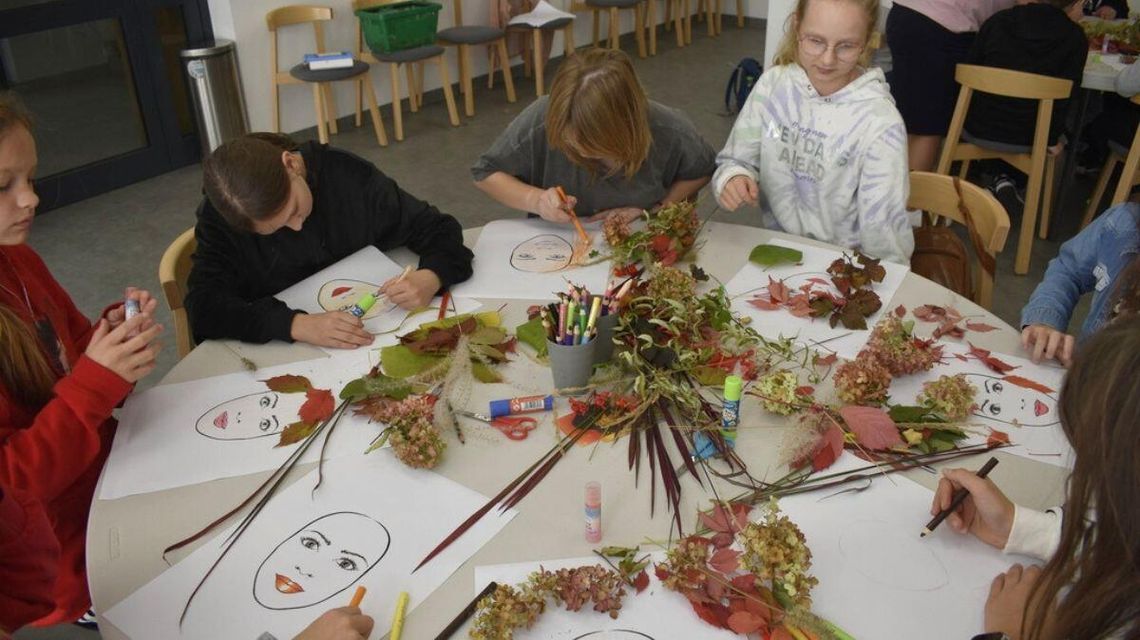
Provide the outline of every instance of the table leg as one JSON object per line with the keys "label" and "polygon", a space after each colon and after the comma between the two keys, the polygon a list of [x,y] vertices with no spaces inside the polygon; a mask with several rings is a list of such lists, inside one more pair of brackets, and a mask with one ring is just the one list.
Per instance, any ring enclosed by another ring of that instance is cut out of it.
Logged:
{"label": "table leg", "polygon": [[[1056,196],[1053,202],[1052,210],[1058,213],[1062,211],[1065,196],[1074,177],[1076,168],[1078,151],[1081,140],[1084,122],[1092,89],[1078,88],[1080,95],[1076,130],[1074,134],[1074,138],[1068,146],[1068,151],[1063,159],[1064,165],[1060,184],[1057,189]],[[1055,216],[1048,231],[1048,239],[1055,240],[1057,235],[1056,230],[1059,216]]]}

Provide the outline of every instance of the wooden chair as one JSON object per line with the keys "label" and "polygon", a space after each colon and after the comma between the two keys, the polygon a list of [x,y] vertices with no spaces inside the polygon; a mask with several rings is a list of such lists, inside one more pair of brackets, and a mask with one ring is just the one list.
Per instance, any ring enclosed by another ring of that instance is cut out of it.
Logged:
{"label": "wooden chair", "polygon": [[[647,56],[646,43],[646,24],[653,25],[656,20],[656,0],[583,0],[585,1],[572,3],[572,11],[591,11],[593,21],[592,25],[593,47],[599,47],[600,25],[600,17],[602,13],[607,13],[609,33],[607,46],[612,49],[620,49],[620,10],[632,10],[634,17],[634,33],[640,59]],[[656,47],[652,46],[651,53],[656,55]],[[652,36],[655,42],[655,32]]]}
{"label": "wooden chair", "polygon": [[[962,199],[968,209],[985,251],[993,258],[1004,248],[1010,227],[1010,221],[1006,210],[989,191],[961,179]],[[958,207],[959,199],[952,176],[913,171],[909,174],[910,190],[907,207],[913,210],[922,210],[966,226],[966,221]],[[994,283],[993,277],[978,263],[974,267],[974,302],[987,309],[991,308]]]}
{"label": "wooden chair", "polygon": [[[997,68],[958,64],[955,77],[962,86],[938,166],[937,173],[948,174],[954,160],[962,160],[960,176],[965,179],[971,160],[1001,158],[1029,176],[1014,272],[1024,275],[1028,270],[1039,205],[1041,213],[1040,237],[1045,238],[1048,232],[1056,160],[1047,154],[1048,138],[1054,100],[1069,98],[1073,83],[1069,80]],[[1038,100],[1035,134],[1032,146],[1011,145],[977,139],[962,129],[973,91],[1015,98]]]}
{"label": "wooden chair", "polygon": [[186,293],[187,282],[192,264],[191,258],[196,248],[195,228],[192,227],[182,233],[168,246],[161,259],[159,267],[159,279],[169,309],[173,317],[176,342],[179,358],[186,356],[195,347],[186,309],[183,304]]}
{"label": "wooden chair", "polygon": [[[507,33],[529,33],[533,36],[529,51],[523,51],[522,56],[528,72],[533,63],[536,91],[537,96],[545,95],[544,56],[544,38],[546,33],[550,33],[552,38],[555,32],[561,30],[564,38],[564,56],[572,56],[575,50],[573,30],[575,21],[573,17],[555,19],[536,27],[524,24],[508,25]],[[510,58],[492,54],[488,82],[490,88],[493,83],[493,76],[497,64],[501,64],[504,68],[510,69]],[[528,53],[532,54],[532,59],[527,57]]]}
{"label": "wooden chair", "polygon": [[[682,7],[685,0],[664,0],[665,14],[663,25],[665,31],[674,30],[678,49],[686,45],[684,14]],[[651,20],[647,26],[649,35],[650,50],[652,55],[656,55],[656,27],[655,20]],[[649,4],[655,4],[657,0],[649,0]]]}
{"label": "wooden chair", "polygon": [[[1132,187],[1140,183],[1140,175],[1136,172],[1140,165],[1140,129],[1138,127],[1129,150],[1113,141],[1109,140],[1109,156],[1102,169],[1082,220],[1081,228],[1087,226],[1100,211],[1100,203],[1117,164],[1123,162],[1124,166],[1110,205],[1117,205],[1128,200]],[[1140,94],[1131,98],[1132,103],[1140,105]]]}
{"label": "wooden chair", "polygon": [[[474,117],[474,105],[470,51],[470,46],[485,45],[493,48],[505,60],[508,56],[506,34],[504,30],[488,26],[471,26],[463,25],[462,14],[462,0],[453,0],[454,26],[437,32],[437,42],[445,46],[455,46],[457,50],[458,65],[460,78],[460,90],[464,97],[464,110],[467,117]],[[503,66],[502,73],[508,102],[513,103],[517,101],[513,80],[509,66]]]}
{"label": "wooden chair", "polygon": [[[386,53],[366,52],[362,28],[358,22],[356,51],[359,58],[366,61],[389,65],[392,97],[392,107],[396,139],[403,142],[404,136],[399,73],[401,64],[405,66],[408,85],[408,98],[410,111],[417,112],[422,104],[422,73],[424,64],[431,61],[438,65],[440,78],[451,125],[459,127],[459,120],[448,74],[444,47],[434,44]],[[402,0],[353,0],[352,5],[353,11],[372,8],[401,1]],[[361,121],[361,84],[357,84],[356,123],[358,127]],[[420,76],[417,80],[414,64],[419,66]]]}
{"label": "wooden chair", "polygon": [[[317,54],[326,52],[322,23],[333,19],[333,13],[330,7],[296,5],[279,8],[266,14],[267,27],[271,34],[270,49],[272,96],[274,105],[273,120],[273,131],[280,131],[280,113],[279,86],[287,84],[311,84],[320,143],[329,143],[329,132],[337,134],[337,111],[333,94],[328,83],[346,80],[357,80],[364,85],[369,101],[369,108],[378,143],[386,147],[388,143],[386,132],[376,102],[374,90],[368,75],[369,65],[359,60],[354,60],[353,66],[348,68],[321,70],[310,70],[305,63],[294,65],[287,73],[279,70],[277,33],[280,28],[300,24],[313,24]],[[361,124],[359,109],[357,115],[357,125]]]}

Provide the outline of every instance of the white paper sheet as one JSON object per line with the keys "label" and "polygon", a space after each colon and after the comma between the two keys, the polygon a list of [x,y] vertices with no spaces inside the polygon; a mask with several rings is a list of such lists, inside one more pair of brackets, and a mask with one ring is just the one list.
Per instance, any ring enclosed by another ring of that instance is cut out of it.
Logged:
{"label": "white paper sheet", "polygon": [[555,20],[567,18],[573,19],[575,15],[558,9],[549,4],[546,0],[541,0],[531,12],[515,16],[509,21],[509,25],[525,24],[530,26],[539,27]]}
{"label": "white paper sheet", "polygon": [[[343,359],[323,358],[249,372],[242,372],[184,383],[159,386],[129,397],[119,415],[119,422],[110,456],[104,469],[99,498],[110,499],[276,469],[299,445],[275,447],[282,429],[298,420],[297,411],[305,400],[305,393],[274,393],[262,381],[283,374],[305,375],[316,388],[331,390],[335,400],[344,384],[367,373],[367,353],[346,351]],[[325,456],[331,458],[362,453],[383,427],[347,411],[337,424]],[[301,461],[317,461],[320,449],[318,442],[309,448]]]}
{"label": "white paper sheet", "polygon": [[[555,292],[565,291],[567,280],[586,287],[593,292],[604,291],[609,276],[610,262],[604,261],[585,267],[570,266],[570,260],[577,233],[572,225],[560,225],[537,219],[494,220],[484,227],[474,248],[474,274],[471,279],[452,287],[453,295],[474,298],[544,300],[553,299]],[[601,223],[583,225],[593,238],[594,246],[605,252],[605,240],[599,231]]]}
{"label": "white paper sheet", "polygon": [[386,633],[400,591],[409,592],[409,613],[516,515],[513,510],[499,517],[485,517],[447,549],[412,575],[412,569],[455,527],[488,499],[433,472],[406,468],[386,450],[368,455],[328,463],[320,490],[310,495],[317,476],[315,471],[272,499],[211,575],[195,599],[180,630],[178,620],[187,598],[218,554],[224,535],[218,536],[105,613],[113,624],[132,638],[255,639],[266,630],[282,640],[293,637],[326,610],[347,605],[357,585],[368,587],[361,608],[376,620],[375,638]]}
{"label": "white paper sheet", "polygon": [[[766,294],[770,278],[782,281],[791,291],[810,283],[837,293],[831,285],[827,269],[831,262],[842,256],[842,252],[808,246],[790,241],[773,239],[768,243],[796,249],[803,253],[803,262],[797,265],[783,265],[765,269],[749,261],[726,285],[726,291],[732,298],[732,309],[739,315],[748,316],[753,319],[752,327],[768,339],[798,336],[798,342],[823,351],[832,351],[844,358],[853,359],[864,346],[870,334],[870,330],[848,330],[841,325],[831,329],[827,318],[797,318],[785,309],[771,311],[761,310],[749,304],[748,300],[759,294]],[[908,272],[908,267],[883,260],[886,275],[882,283],[874,284],[873,289],[883,302],[883,307],[866,321],[871,328],[889,308],[889,303]]]}
{"label": "white paper sheet", "polygon": [[[569,612],[552,601],[533,629],[515,632],[515,640],[732,640],[741,638],[730,631],[715,628],[700,619],[683,595],[666,589],[656,577],[651,565],[648,571],[651,584],[639,595],[628,589],[617,620],[611,619],[609,615],[593,611],[587,607],[578,612]],[[530,574],[541,567],[550,570],[603,563],[597,556],[580,558],[475,567],[475,594],[491,581],[514,585],[524,582]],[[653,554],[653,563],[663,561],[664,553]]]}
{"label": "white paper sheet", "polygon": [[[905,640],[917,638],[968,638],[983,631],[983,613],[991,579],[1016,562],[1027,563],[1027,557],[1008,556],[972,537],[959,534],[944,524],[924,539],[918,535],[929,518],[933,492],[901,476],[876,477],[868,490],[838,495],[819,501],[837,489],[781,498],[780,507],[803,531],[813,556],[811,572],[820,582],[812,591],[813,611],[858,639]],[[828,472],[867,465],[847,452]]]}
{"label": "white paper sheet", "polygon": [[[1016,368],[1005,375],[996,373],[974,358],[963,361],[954,354],[964,355],[968,352],[957,345],[947,345],[943,362],[927,372],[895,378],[890,390],[890,401],[895,404],[914,405],[925,381],[936,380],[939,376],[963,373],[976,389],[976,406],[969,423],[999,430],[1009,435],[1014,447],[1004,449],[1007,453],[1058,466],[1072,468],[1074,461],[1073,451],[1060,425],[1057,401],[1065,373],[1065,369],[1035,364],[1023,358],[994,353],[995,357]],[[1016,378],[1025,378],[1046,387],[1052,391],[1047,393],[1017,384]],[[984,442],[987,434],[972,435],[969,442]]]}

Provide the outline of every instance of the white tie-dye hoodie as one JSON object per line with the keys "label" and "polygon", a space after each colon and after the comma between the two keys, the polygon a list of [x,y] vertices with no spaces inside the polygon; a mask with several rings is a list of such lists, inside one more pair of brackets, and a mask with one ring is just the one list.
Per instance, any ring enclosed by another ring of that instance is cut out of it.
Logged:
{"label": "white tie-dye hoodie", "polygon": [[766,227],[839,245],[906,265],[914,248],[913,233],[906,211],[909,184],[905,126],[891,98],[882,70],[869,69],[835,94],[821,98],[798,63],[772,67],[761,76],[737,119],[718,160],[713,184],[718,198],[730,178],[744,174],[759,182],[762,221]]}

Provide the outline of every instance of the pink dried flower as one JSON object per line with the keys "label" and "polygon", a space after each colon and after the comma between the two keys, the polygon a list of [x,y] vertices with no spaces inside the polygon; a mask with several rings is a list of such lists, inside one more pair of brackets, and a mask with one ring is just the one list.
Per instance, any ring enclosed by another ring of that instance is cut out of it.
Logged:
{"label": "pink dried flower", "polygon": [[872,354],[889,369],[892,375],[906,375],[929,370],[941,359],[941,348],[930,341],[917,339],[912,335],[911,326],[914,322],[905,322],[893,314],[888,314],[874,327],[865,350]]}
{"label": "pink dried flower", "polygon": [[890,370],[869,352],[863,350],[854,361],[847,362],[838,366],[833,377],[833,381],[839,399],[848,404],[872,406],[881,406],[887,399],[892,379]]}
{"label": "pink dried flower", "polygon": [[954,375],[943,375],[936,380],[925,382],[917,400],[919,404],[927,407],[952,421],[958,421],[966,419],[975,407],[976,388],[968,383],[963,373]]}

